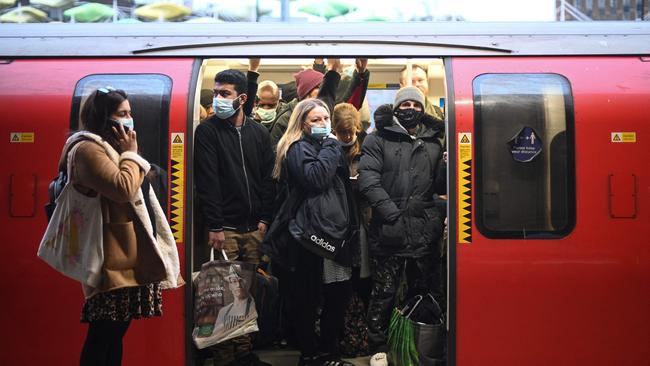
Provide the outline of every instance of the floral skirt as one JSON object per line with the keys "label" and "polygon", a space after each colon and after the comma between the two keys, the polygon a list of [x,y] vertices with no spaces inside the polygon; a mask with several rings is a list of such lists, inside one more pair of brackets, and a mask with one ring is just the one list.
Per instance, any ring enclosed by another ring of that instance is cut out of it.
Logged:
{"label": "floral skirt", "polygon": [[86,300],[83,306],[81,317],[81,322],[90,322],[98,320],[125,321],[146,317],[144,318],[162,315],[162,292],[159,283],[135,287],[122,288],[106,292],[100,293]]}

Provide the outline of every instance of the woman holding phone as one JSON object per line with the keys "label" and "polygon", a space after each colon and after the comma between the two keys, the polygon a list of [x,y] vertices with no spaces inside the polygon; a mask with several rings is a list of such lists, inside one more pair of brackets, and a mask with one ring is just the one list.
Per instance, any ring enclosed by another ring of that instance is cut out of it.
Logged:
{"label": "woman holding phone", "polygon": [[164,214],[146,177],[151,165],[138,154],[138,144],[129,102],[126,92],[109,87],[94,90],[85,101],[80,116],[82,129],[69,138],[60,160],[60,167],[66,166],[68,153],[74,144],[72,163],[72,173],[68,180],[78,191],[88,195],[101,195],[102,227],[104,258],[102,269],[102,279],[97,289],[83,285],[85,299],[80,321],[89,324],[87,336],[81,354],[80,365],[120,365],[122,357],[122,340],[132,319],[162,315],[162,302],[161,289],[176,287],[183,283],[178,271],[178,256],[172,234]]}

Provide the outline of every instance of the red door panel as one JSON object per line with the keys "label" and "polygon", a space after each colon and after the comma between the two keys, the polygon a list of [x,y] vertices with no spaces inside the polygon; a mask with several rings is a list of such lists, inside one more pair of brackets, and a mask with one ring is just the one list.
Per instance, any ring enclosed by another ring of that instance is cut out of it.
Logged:
{"label": "red door panel", "polygon": [[[489,239],[478,230],[475,209],[472,214],[470,244],[456,243],[456,365],[650,365],[650,311],[650,171],[647,167],[650,160],[650,125],[647,120],[650,113],[650,64],[635,57],[533,57],[527,58],[457,58],[452,60],[455,117],[455,130],[448,138],[458,142],[462,132],[475,132],[472,82],[478,75],[496,73],[550,73],[563,75],[570,83],[574,105],[575,130],[576,224],[570,234],[558,239]],[[636,142],[613,143],[613,132],[631,132],[636,133]],[[472,207],[476,208],[476,170],[471,170]],[[459,242],[466,238],[466,234],[451,234]],[[456,187],[457,200],[463,199],[461,187]],[[473,133],[473,144],[481,137]]]}
{"label": "red door panel", "polygon": [[[77,81],[90,74],[158,73],[168,75],[173,81],[170,109],[169,132],[185,133],[187,117],[187,102],[193,59],[157,59],[101,60],[85,59],[81,60],[17,60],[0,66],[0,108],[3,112],[0,134],[4,139],[0,146],[3,158],[3,176],[0,180],[0,193],[5,199],[0,201],[0,224],[3,234],[3,243],[0,247],[0,297],[3,302],[0,321],[4,328],[3,345],[0,349],[0,360],[7,365],[29,364],[66,365],[78,364],[81,350],[87,327],[79,322],[83,298],[80,285],[60,275],[36,257],[36,252],[47,223],[43,208],[47,200],[47,186],[55,174],[60,151],[69,132],[72,97]],[[185,361],[185,320],[182,288],[163,292],[163,318],[133,321],[125,340],[124,364],[182,365]],[[30,181],[36,183],[35,216],[9,214],[12,213],[26,214],[30,204],[29,187],[10,187],[11,183],[26,185],[24,177],[35,177]],[[10,143],[10,132],[33,133],[33,142]],[[183,264],[184,244],[180,242],[178,247]],[[10,194],[16,195],[10,201]]]}

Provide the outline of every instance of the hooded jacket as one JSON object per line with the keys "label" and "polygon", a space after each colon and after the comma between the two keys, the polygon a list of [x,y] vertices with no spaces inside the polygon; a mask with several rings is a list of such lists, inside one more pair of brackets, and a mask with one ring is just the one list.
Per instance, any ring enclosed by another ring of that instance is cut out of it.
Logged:
{"label": "hooded jacket", "polygon": [[274,163],[274,156],[270,143],[268,129],[246,116],[240,129],[235,128],[231,123],[214,115],[197,127],[195,134],[195,171],[196,185],[207,228],[211,231],[231,230],[241,232],[256,231],[258,222],[271,223],[272,209],[274,195],[274,190],[271,174]]}
{"label": "hooded jacket", "polygon": [[418,127],[415,135],[411,136],[396,120],[391,105],[383,105],[375,113],[377,130],[365,138],[362,148],[362,155],[359,165],[359,182],[360,192],[365,196],[373,210],[372,217],[369,227],[369,237],[370,253],[375,256],[396,256],[416,258],[434,253],[432,246],[437,241],[442,230],[442,222],[434,203],[434,194],[443,191],[446,184],[446,177],[442,160],[442,148],[439,138],[444,132],[444,125],[425,114]]}

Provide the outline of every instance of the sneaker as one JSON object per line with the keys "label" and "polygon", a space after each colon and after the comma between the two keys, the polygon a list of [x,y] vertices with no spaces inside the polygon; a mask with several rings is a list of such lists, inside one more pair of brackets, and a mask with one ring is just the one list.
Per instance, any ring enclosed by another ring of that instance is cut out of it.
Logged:
{"label": "sneaker", "polygon": [[373,355],[370,359],[369,364],[371,366],[388,366],[388,362],[387,355],[385,352],[378,352]]}
{"label": "sneaker", "polygon": [[354,366],[354,364],[348,362],[341,359],[334,355],[328,354],[324,354],[319,356],[317,363],[320,366]]}

